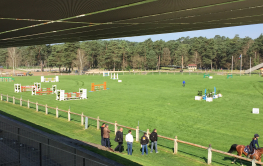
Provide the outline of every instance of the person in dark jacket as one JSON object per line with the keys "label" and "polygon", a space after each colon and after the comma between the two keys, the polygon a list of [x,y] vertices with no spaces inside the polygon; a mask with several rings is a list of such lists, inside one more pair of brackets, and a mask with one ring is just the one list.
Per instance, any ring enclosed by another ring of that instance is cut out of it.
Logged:
{"label": "person in dark jacket", "polygon": [[155,152],[158,153],[159,153],[157,149],[157,144],[158,136],[157,131],[155,128],[152,133],[150,135],[151,145],[151,149],[150,153],[154,152],[153,151],[153,146],[155,146]]}
{"label": "person in dark jacket", "polygon": [[254,149],[258,149],[256,147],[256,143],[259,149],[260,148],[258,142],[259,135],[257,133],[256,135],[255,133],[254,138],[252,138],[252,141],[251,141],[249,146],[250,150],[247,155],[248,158],[249,156],[249,155],[253,153]]}
{"label": "person in dark jacket", "polygon": [[119,143],[118,144],[118,145],[115,149],[116,152],[118,148],[119,153],[120,151],[121,153],[121,150],[123,142],[123,128],[119,128],[121,129],[118,131],[117,130],[116,136],[114,141]]}
{"label": "person in dark jacket", "polygon": [[141,142],[142,150],[142,155],[144,155],[144,149],[146,149],[146,155],[148,155],[148,147],[147,146],[149,142],[149,140],[146,133],[143,133],[145,134],[141,137],[141,141],[139,142]]}
{"label": "person in dark jacket", "polygon": [[105,146],[103,135],[103,131],[105,126],[105,124],[104,122],[100,128],[101,130],[101,145],[104,146]]}

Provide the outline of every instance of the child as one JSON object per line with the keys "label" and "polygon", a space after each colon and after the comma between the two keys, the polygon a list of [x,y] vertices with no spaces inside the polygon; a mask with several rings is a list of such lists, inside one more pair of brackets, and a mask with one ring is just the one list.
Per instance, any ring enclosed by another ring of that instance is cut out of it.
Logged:
{"label": "child", "polygon": [[183,81],[183,87],[185,87],[185,81]]}

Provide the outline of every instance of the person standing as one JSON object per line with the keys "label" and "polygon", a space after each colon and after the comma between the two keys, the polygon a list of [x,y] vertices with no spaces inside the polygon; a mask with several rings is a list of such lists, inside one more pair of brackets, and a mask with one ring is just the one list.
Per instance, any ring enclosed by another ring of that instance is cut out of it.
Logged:
{"label": "person standing", "polygon": [[152,133],[150,135],[151,145],[151,149],[150,153],[154,152],[153,151],[153,146],[155,146],[155,152],[158,153],[159,153],[157,149],[157,144],[158,136],[157,131],[155,128]]}
{"label": "person standing", "polygon": [[104,122],[100,128],[101,130],[101,145],[104,146],[105,146],[104,141],[103,135],[103,131],[105,126],[105,124]]}
{"label": "person standing", "polygon": [[248,158],[250,154],[252,154],[254,149],[258,149],[256,147],[256,143],[259,149],[260,148],[258,142],[259,135],[257,133],[256,135],[255,133],[254,138],[252,138],[252,142],[251,140],[249,147],[250,150],[247,155]]}
{"label": "person standing", "polygon": [[118,131],[117,131],[115,139],[115,142],[118,142],[118,145],[115,149],[116,152],[118,148],[119,153],[120,151],[121,153],[121,149],[123,142],[123,128],[119,128],[121,129]]}
{"label": "person standing", "polygon": [[126,135],[125,139],[127,143],[128,155],[132,155],[132,151],[133,141],[133,136],[131,134],[131,130],[129,130],[127,135]]}
{"label": "person standing", "polygon": [[142,151],[142,155],[144,155],[144,148],[146,151],[146,155],[148,155],[148,147],[147,146],[149,142],[149,140],[146,133],[144,133],[144,134],[141,138]]}
{"label": "person standing", "polygon": [[109,140],[110,136],[109,132],[110,134],[110,130],[107,128],[110,126],[106,125],[103,130],[103,135],[105,148],[106,147],[110,148],[110,141]]}
{"label": "person standing", "polygon": [[185,83],[186,84],[184,80],[183,81],[183,87],[185,87]]}

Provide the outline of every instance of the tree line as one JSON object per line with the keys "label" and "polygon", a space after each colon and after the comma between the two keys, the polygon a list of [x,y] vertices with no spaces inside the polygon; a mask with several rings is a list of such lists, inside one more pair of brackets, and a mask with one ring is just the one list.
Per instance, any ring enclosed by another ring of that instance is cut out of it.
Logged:
{"label": "tree line", "polygon": [[74,67],[78,67],[79,71],[91,68],[102,68],[115,70],[120,69],[124,70],[135,69],[160,69],[160,67],[173,65],[174,66],[181,66],[185,67],[189,64],[197,64],[197,68],[216,69],[231,69],[232,57],[233,55],[233,69],[240,69],[240,62],[239,58],[242,53],[242,69],[248,69],[250,65],[250,56],[252,59],[252,66],[262,63],[263,53],[263,36],[262,34],[254,40],[249,37],[241,38],[237,35],[233,39],[223,36],[216,35],[214,38],[196,37],[192,38],[188,37],[182,37],[176,40],[171,40],[166,42],[162,40],[152,41],[150,38],[142,42],[133,42],[122,40],[99,40],[78,42],[64,43],[59,44],[35,45],[31,46],[6,48],[0,49],[0,66],[5,66],[8,68],[25,66],[27,67],[40,66],[43,71],[43,67],[59,67],[57,68],[66,67],[66,71],[71,71]]}

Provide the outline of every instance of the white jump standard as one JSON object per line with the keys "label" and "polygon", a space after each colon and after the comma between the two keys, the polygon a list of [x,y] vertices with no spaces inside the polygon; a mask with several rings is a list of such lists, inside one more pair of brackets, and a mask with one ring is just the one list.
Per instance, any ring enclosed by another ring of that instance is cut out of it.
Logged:
{"label": "white jump standard", "polygon": [[112,72],[111,74],[111,79],[116,80],[118,80],[118,73],[116,74],[116,78],[115,76],[115,72],[113,78],[112,76]]}
{"label": "white jump standard", "polygon": [[39,91],[41,88],[41,83],[34,82],[34,86],[35,86],[37,91]]}
{"label": "white jump standard", "polygon": [[108,72],[103,72],[103,77],[106,76],[111,76],[109,74],[109,70]]}
{"label": "white jump standard", "polygon": [[83,99],[87,99],[87,89],[79,89],[79,92],[73,92],[65,93],[65,90],[57,90],[56,96],[56,100],[62,101],[67,100],[74,100]]}
{"label": "white jump standard", "polygon": [[21,84],[14,84],[14,89],[15,93],[17,93],[21,92]]}
{"label": "white jump standard", "polygon": [[59,77],[57,76],[54,77],[56,78],[44,78],[44,76],[41,76],[41,82],[59,82]]}

